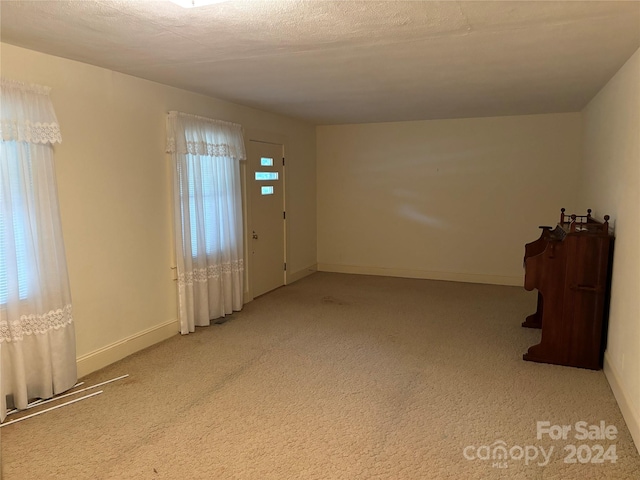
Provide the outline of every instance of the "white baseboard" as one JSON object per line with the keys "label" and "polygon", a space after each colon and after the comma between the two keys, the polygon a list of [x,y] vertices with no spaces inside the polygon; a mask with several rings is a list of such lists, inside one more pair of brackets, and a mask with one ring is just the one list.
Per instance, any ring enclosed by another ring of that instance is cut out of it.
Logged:
{"label": "white baseboard", "polygon": [[341,273],[359,274],[385,276],[451,281],[459,282],[489,284],[513,286],[523,286],[524,278],[524,271],[522,276],[508,276],[477,274],[446,272],[378,267],[370,267],[319,263],[317,267],[319,271]]}
{"label": "white baseboard", "polygon": [[631,434],[632,438],[639,453],[640,453],[640,415],[634,410],[633,405],[629,400],[629,396],[621,381],[619,373],[614,366],[609,357],[608,352],[605,351],[603,369],[605,375],[618,404],[624,419]]}
{"label": "white baseboard", "polygon": [[287,271],[287,279],[286,284],[288,285],[314,273],[319,269],[317,263],[296,272],[288,273]]}
{"label": "white baseboard", "polygon": [[179,325],[177,320],[172,320],[145,330],[77,358],[78,378],[82,377],[107,366],[132,354],[180,333]]}

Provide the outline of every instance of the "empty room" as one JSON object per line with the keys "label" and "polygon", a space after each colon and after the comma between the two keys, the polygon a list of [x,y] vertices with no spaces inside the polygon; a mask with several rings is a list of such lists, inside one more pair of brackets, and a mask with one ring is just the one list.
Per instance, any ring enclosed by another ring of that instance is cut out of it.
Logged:
{"label": "empty room", "polygon": [[0,0],[0,475],[3,480],[48,479],[638,479],[640,461],[640,1],[62,0]]}

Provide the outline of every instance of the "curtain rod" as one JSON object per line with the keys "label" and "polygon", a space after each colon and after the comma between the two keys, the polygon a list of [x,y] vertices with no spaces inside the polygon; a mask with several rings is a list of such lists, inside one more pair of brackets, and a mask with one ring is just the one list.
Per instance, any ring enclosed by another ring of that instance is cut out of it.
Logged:
{"label": "curtain rod", "polygon": [[176,111],[169,111],[168,114],[171,118],[173,116],[177,117],[181,116],[196,119],[213,123],[217,123],[235,127],[242,128],[242,125],[235,123],[222,120],[205,117],[187,113]]}
{"label": "curtain rod", "polygon": [[3,76],[0,79],[0,84],[2,88],[15,88],[20,90],[26,92],[34,93],[44,95],[49,95],[52,88],[47,86],[36,84],[30,83],[22,81],[10,79]]}

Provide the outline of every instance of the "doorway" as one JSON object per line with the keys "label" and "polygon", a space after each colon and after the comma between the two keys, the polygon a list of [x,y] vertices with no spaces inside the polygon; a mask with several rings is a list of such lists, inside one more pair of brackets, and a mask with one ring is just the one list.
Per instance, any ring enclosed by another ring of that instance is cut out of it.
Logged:
{"label": "doorway", "polygon": [[285,284],[285,240],[284,165],[283,145],[258,141],[250,140],[247,153],[248,161],[247,187],[251,204],[251,218],[248,234],[250,261],[250,277],[252,296],[255,298]]}

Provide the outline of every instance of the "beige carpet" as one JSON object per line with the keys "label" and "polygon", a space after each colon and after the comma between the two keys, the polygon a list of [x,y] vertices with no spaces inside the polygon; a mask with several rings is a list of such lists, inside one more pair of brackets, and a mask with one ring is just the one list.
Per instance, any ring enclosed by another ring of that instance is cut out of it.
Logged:
{"label": "beige carpet", "polygon": [[[103,395],[1,429],[5,480],[49,479],[492,479],[639,479],[640,459],[603,373],[572,368],[524,362],[521,354],[539,339],[540,332],[521,328],[520,321],[535,308],[535,295],[519,288],[391,278],[319,273],[253,301],[223,324],[200,329],[193,335],[175,337],[83,379],[90,385],[129,372],[130,378],[105,386]],[[614,440],[575,440],[575,422],[614,425],[619,432]],[[564,463],[573,444],[584,460],[599,458],[597,445],[615,445],[617,460],[598,464]],[[536,439],[536,421],[573,426],[567,440]],[[515,458],[484,460],[487,448],[502,440]],[[554,448],[546,465],[538,447]],[[535,448],[537,459],[519,458],[522,451],[532,456]]]}

